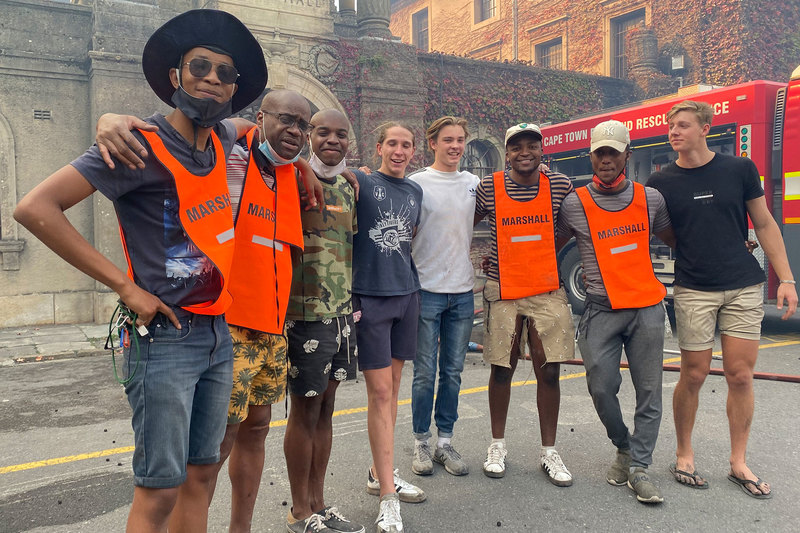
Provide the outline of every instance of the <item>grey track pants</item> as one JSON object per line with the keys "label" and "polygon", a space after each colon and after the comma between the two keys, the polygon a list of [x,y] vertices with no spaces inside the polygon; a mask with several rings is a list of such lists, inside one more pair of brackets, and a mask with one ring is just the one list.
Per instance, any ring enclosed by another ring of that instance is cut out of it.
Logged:
{"label": "grey track pants", "polygon": [[[653,306],[639,309],[612,310],[594,302],[589,302],[578,326],[578,345],[586,368],[588,388],[597,412],[613,444],[620,449],[630,448],[632,466],[647,466],[652,463],[652,457],[659,431],[662,413],[662,373],[665,311],[662,303]],[[632,436],[625,425],[617,396],[622,379],[619,367],[623,345],[625,350],[636,395],[636,406],[634,418],[634,431]]]}

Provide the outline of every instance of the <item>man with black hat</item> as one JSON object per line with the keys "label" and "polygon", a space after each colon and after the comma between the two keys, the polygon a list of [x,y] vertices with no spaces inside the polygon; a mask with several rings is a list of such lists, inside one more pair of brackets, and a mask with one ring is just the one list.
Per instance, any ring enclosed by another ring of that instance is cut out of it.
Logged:
{"label": "man with black hat", "polygon": [[[587,294],[587,305],[578,327],[578,345],[585,365],[588,388],[599,417],[616,449],[616,457],[606,475],[609,484],[617,486],[628,485],[642,503],[662,503],[663,497],[648,475],[662,417],[662,373],[665,311],[662,301],[667,291],[654,274],[649,248],[650,234],[654,233],[667,244],[674,245],[674,237],[664,199],[658,191],[626,179],[625,168],[631,154],[629,132],[624,124],[614,119],[596,125],[591,134],[590,158],[594,173],[592,183],[576,190],[564,199],[558,219],[558,241],[565,244],[574,234],[582,258]],[[619,366],[623,345],[630,368],[630,377],[637,395],[632,435],[623,419],[617,394],[622,380]]]}
{"label": "man with black hat", "polygon": [[[512,170],[484,177],[478,187],[474,223],[488,216],[491,238],[491,249],[484,292],[485,325],[484,360],[491,365],[488,391],[492,438],[483,467],[484,474],[497,479],[505,475],[506,444],[504,436],[512,379],[518,360],[520,343],[526,340],[530,346],[537,386],[537,402],[541,435],[540,465],[555,486],[571,486],[572,477],[555,448],[560,399],[559,362],[569,359],[574,355],[573,326],[564,289],[560,285],[556,259],[555,226],[562,200],[574,188],[568,177],[540,166],[542,154],[542,135],[538,126],[531,123],[520,123],[508,129],[505,136],[506,158]],[[522,321],[528,324],[526,339],[517,332]]]}
{"label": "man with black hat", "polygon": [[[135,491],[127,526],[129,531],[175,531],[205,531],[207,523],[208,489],[218,461],[232,381],[232,347],[223,314],[232,300],[227,287],[233,255],[233,217],[225,176],[225,159],[240,133],[232,123],[221,120],[249,104],[265,88],[267,73],[262,51],[256,39],[236,17],[217,10],[192,10],[169,20],[150,37],[143,52],[143,71],[155,93],[175,109],[166,116],[156,114],[145,120],[159,131],[136,131],[132,134],[149,148],[142,168],[107,168],[97,146],[46,179],[21,200],[14,217],[70,264],[114,290],[136,317],[123,335],[134,337],[125,352],[128,371],[126,393],[133,411]],[[128,277],[86,241],[63,214],[65,210],[91,195],[97,189],[114,202],[128,265]]]}

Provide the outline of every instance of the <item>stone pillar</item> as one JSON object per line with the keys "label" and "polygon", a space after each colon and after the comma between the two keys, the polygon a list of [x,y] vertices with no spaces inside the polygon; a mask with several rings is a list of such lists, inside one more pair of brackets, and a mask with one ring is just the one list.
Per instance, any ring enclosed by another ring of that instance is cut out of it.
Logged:
{"label": "stone pillar", "polygon": [[389,29],[390,17],[390,0],[360,0],[359,3],[357,13],[358,33],[359,37],[369,36],[387,39],[391,37],[391,33]]}
{"label": "stone pillar", "polygon": [[636,78],[638,75],[651,73],[657,71],[658,46],[657,38],[654,31],[650,28],[642,27],[637,27],[630,31],[629,49],[628,54],[631,77]]}
{"label": "stone pillar", "polygon": [[349,12],[355,13],[355,0],[340,0],[339,5],[339,13],[342,14],[351,13]]}

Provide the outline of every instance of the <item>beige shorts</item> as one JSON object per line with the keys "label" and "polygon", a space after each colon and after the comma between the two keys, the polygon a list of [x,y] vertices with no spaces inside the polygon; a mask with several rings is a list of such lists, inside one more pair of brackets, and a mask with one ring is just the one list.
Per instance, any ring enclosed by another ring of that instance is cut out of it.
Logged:
{"label": "beige shorts", "polygon": [[532,323],[538,333],[543,345],[546,361],[556,363],[574,358],[574,325],[567,301],[566,293],[563,288],[550,292],[513,300],[499,300],[499,282],[487,280],[484,290],[485,325],[484,348],[484,359],[488,364],[506,367],[510,367],[510,352],[513,343],[517,316],[527,317]]}
{"label": "beige shorts", "polygon": [[678,286],[674,286],[674,302],[679,345],[681,349],[692,351],[701,351],[713,348],[715,340],[715,327],[718,323],[721,334],[743,339],[760,340],[761,323],[764,316],[763,299],[763,283],[739,289],[723,291],[701,291]]}

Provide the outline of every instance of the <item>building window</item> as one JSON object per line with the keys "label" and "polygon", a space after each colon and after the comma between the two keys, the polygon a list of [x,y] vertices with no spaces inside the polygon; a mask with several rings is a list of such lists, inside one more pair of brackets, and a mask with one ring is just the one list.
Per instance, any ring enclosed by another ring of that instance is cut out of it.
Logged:
{"label": "building window", "polygon": [[562,40],[560,37],[535,46],[535,64],[544,68],[559,69],[563,69],[562,60]]}
{"label": "building window", "polygon": [[480,177],[488,176],[500,169],[500,158],[497,150],[491,142],[481,139],[474,139],[467,144],[461,162],[461,166],[460,170],[470,172]]}
{"label": "building window", "polygon": [[412,14],[412,43],[418,48],[424,51],[428,51],[429,47],[429,37],[428,14],[427,8]]}
{"label": "building window", "polygon": [[474,6],[475,12],[475,24],[492,18],[496,15],[496,0],[475,0]]}
{"label": "building window", "polygon": [[612,19],[610,27],[611,33],[611,77],[622,78],[627,77],[629,67],[627,54],[628,54],[627,32],[631,29],[638,26],[644,26],[645,22],[645,9],[640,9]]}

